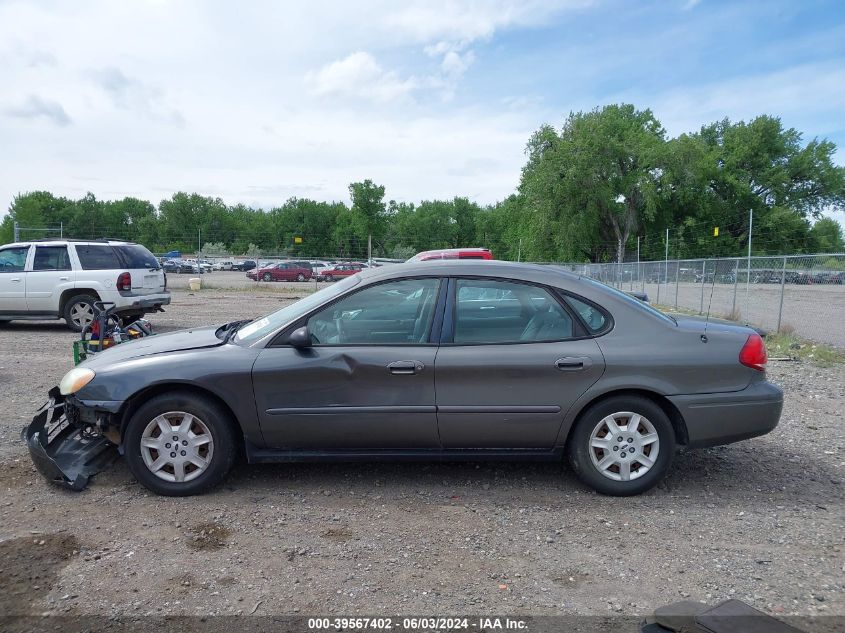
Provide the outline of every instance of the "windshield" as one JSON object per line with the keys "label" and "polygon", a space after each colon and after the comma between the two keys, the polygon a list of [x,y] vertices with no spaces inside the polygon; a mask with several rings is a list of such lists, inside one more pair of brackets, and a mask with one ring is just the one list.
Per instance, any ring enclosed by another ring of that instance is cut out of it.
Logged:
{"label": "windshield", "polygon": [[587,277],[581,277],[585,281],[594,284],[622,299],[638,309],[649,313],[654,316],[656,316],[663,320],[676,325],[677,323],[675,319],[667,315],[645,302],[640,300],[625,292],[608,285]]}
{"label": "windshield", "polygon": [[358,284],[360,280],[358,276],[354,275],[318,291],[264,317],[255,320],[241,327],[233,338],[236,342],[251,343],[276,330],[296,320],[314,308],[338,296]]}

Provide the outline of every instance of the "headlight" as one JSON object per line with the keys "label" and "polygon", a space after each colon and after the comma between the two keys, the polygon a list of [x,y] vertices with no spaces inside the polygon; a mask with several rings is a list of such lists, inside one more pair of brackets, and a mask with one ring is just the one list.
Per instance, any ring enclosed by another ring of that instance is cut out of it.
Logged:
{"label": "headlight", "polygon": [[61,395],[69,395],[77,392],[89,383],[95,376],[95,372],[88,368],[74,368],[68,372],[62,379],[59,386]]}

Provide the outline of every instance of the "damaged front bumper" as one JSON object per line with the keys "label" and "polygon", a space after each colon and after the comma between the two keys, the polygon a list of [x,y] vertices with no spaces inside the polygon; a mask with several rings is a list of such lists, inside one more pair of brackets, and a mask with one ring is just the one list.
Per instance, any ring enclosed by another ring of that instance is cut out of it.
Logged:
{"label": "damaged front bumper", "polygon": [[32,422],[22,430],[21,436],[38,471],[52,483],[78,492],[86,487],[91,477],[109,465],[118,455],[117,447],[96,430],[94,426],[81,423],[77,411],[68,405],[55,386],[49,393],[49,399],[33,418]]}

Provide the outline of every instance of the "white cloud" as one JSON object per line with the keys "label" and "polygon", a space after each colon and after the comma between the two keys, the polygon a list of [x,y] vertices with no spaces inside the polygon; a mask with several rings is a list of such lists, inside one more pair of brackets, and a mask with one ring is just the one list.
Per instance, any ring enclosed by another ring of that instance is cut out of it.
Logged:
{"label": "white cloud", "polygon": [[4,113],[12,117],[24,119],[33,119],[44,118],[59,126],[63,127],[70,124],[71,120],[62,105],[54,100],[41,98],[39,95],[30,94],[23,103],[16,105],[11,105],[4,109]]}
{"label": "white cloud", "polygon": [[314,87],[316,93],[320,95],[331,95],[362,98],[380,102],[388,102],[403,98],[416,86],[416,80],[412,78],[402,80],[393,71],[385,71],[370,53],[358,51],[342,59],[326,65],[316,72],[307,74],[306,78]]}
{"label": "white cloud", "polygon": [[431,0],[427,2],[405,2],[400,10],[386,13],[384,20],[386,26],[414,38],[420,42],[443,41],[466,42],[489,38],[499,29],[544,24],[555,14],[563,10],[582,8],[593,4],[592,0],[490,0],[483,2],[458,2],[454,0]]}

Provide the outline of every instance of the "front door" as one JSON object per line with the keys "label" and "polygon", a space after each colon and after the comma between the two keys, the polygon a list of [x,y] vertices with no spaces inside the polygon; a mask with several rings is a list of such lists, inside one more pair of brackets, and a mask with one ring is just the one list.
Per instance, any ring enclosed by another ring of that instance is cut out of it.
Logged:
{"label": "front door", "polygon": [[26,296],[26,278],[25,267],[30,246],[8,247],[0,250],[0,313],[25,313],[27,309]]}
{"label": "front door", "polygon": [[530,284],[486,279],[456,279],[446,313],[454,316],[444,323],[444,340],[436,359],[438,424],[444,449],[469,448],[553,448],[567,409],[604,373],[604,358],[595,340],[583,337],[582,326],[548,289]]}
{"label": "front door", "polygon": [[278,448],[326,450],[361,449],[439,448],[435,402],[434,365],[438,347],[429,341],[441,281],[435,278],[418,278],[383,283],[369,286],[315,312],[306,320],[313,343],[312,347],[299,349],[286,345],[268,347],[261,352],[253,368],[253,383],[263,436],[270,447]]}

